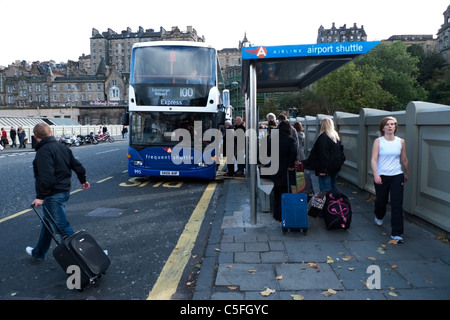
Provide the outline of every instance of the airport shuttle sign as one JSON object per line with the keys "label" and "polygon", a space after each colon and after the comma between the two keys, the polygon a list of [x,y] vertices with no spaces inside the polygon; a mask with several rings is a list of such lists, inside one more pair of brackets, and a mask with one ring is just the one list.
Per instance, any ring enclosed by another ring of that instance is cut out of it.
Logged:
{"label": "airport shuttle sign", "polygon": [[365,54],[381,42],[379,41],[374,41],[372,42],[349,42],[327,43],[300,45],[272,46],[246,47],[242,48],[242,59],[258,59],[281,58],[306,57],[334,56],[353,55]]}

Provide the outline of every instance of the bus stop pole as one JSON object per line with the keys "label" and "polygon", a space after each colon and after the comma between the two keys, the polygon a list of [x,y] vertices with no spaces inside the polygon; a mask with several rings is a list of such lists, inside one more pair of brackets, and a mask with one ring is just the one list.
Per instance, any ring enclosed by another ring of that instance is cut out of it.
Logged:
{"label": "bus stop pole", "polygon": [[247,131],[249,134],[249,146],[248,150],[250,174],[250,223],[256,226],[257,222],[257,175],[257,138],[256,131],[258,127],[257,124],[257,92],[256,69],[255,64],[251,63],[250,66],[250,85],[249,114],[249,130]]}

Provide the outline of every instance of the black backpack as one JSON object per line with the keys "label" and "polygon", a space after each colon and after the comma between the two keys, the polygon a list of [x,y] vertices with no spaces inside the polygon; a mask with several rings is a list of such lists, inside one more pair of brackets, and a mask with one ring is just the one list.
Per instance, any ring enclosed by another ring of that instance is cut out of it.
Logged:
{"label": "black backpack", "polygon": [[330,163],[327,169],[331,172],[336,173],[340,171],[346,159],[343,149],[344,149],[342,144],[339,140],[335,145],[331,153],[330,159]]}
{"label": "black backpack", "polygon": [[352,218],[352,207],[349,198],[341,192],[333,193],[331,191],[327,193],[326,200],[325,204],[322,210],[323,217],[327,230],[338,229],[342,229],[346,230],[350,227]]}

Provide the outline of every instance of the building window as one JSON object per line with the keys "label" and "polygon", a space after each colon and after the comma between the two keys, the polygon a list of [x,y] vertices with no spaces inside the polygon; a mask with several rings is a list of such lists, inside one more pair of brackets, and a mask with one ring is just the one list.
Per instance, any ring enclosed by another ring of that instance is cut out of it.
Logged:
{"label": "building window", "polygon": [[110,99],[113,100],[119,100],[120,98],[120,93],[118,88],[116,87],[112,87],[110,90]]}

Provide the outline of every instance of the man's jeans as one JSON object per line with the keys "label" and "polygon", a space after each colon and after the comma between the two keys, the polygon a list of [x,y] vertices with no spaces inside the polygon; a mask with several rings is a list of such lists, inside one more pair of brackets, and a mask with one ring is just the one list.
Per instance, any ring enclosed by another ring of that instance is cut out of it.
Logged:
{"label": "man's jeans", "polygon": [[[43,209],[44,219],[51,227],[55,235],[58,234],[62,237],[72,235],[74,232],[66,217],[65,207],[70,196],[70,192],[63,192],[45,198],[43,205],[47,210]],[[52,236],[45,226],[42,226],[38,243],[32,251],[32,256],[37,259],[45,259],[46,256],[51,244]],[[56,227],[48,216],[47,209],[59,227],[59,228]],[[61,235],[60,229],[63,233]]]}

